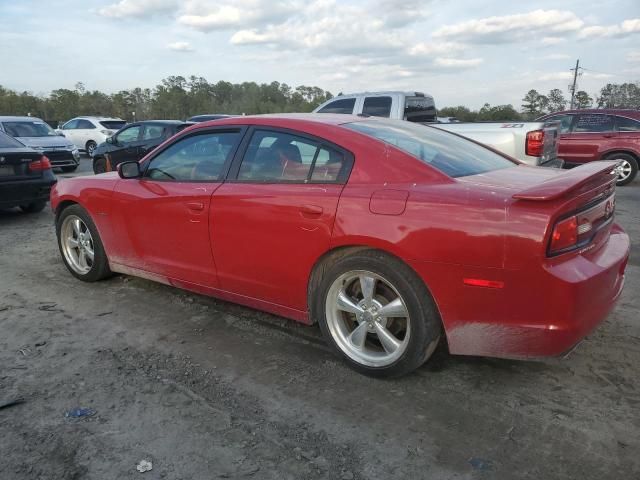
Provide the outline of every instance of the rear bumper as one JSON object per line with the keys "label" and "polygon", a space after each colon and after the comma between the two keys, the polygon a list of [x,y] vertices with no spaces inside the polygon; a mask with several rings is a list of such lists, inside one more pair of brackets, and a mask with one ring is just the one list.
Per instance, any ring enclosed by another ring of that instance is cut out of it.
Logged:
{"label": "rear bumper", "polygon": [[451,278],[450,288],[455,285],[455,296],[446,293],[439,295],[437,289],[431,289],[443,320],[450,351],[455,354],[513,358],[537,358],[561,355],[570,350],[603,322],[614,307],[622,292],[624,284],[624,272],[629,256],[630,241],[626,233],[614,224],[608,241],[597,253],[576,256],[566,261],[551,263],[534,272],[503,272],[504,289],[496,289],[461,286],[464,275],[486,275],[480,278],[496,278],[497,272],[461,269],[458,278]]}
{"label": "rear bumper", "polygon": [[54,175],[50,172],[39,179],[29,180],[6,181],[0,182],[0,208],[8,208],[28,204],[39,201],[48,201],[51,189],[57,181]]}

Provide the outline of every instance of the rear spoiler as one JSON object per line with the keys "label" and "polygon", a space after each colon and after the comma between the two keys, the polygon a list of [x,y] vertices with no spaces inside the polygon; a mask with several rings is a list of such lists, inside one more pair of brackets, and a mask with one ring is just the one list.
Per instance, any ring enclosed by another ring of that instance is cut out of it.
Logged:
{"label": "rear spoiler", "polygon": [[514,199],[537,201],[547,201],[554,200],[588,183],[592,178],[604,173],[610,173],[615,174],[615,170],[618,164],[618,161],[596,161],[568,170],[557,176],[513,195]]}

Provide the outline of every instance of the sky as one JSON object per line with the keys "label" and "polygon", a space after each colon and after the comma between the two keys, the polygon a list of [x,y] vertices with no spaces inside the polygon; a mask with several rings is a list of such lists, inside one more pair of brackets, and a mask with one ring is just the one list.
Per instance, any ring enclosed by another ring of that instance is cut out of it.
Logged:
{"label": "sky", "polygon": [[98,89],[109,93],[136,87],[153,87],[168,75],[201,76],[212,82],[223,80],[236,83],[247,81],[317,86],[333,93],[388,90],[417,90],[433,95],[438,106],[464,105],[477,109],[487,102],[493,105],[510,103],[519,109],[523,95],[533,87],[543,94],[556,87],[567,93],[576,59],[580,59],[579,87],[594,96],[604,84],[640,81],[640,0],[575,1],[415,0],[81,0],[0,0],[0,86],[45,95],[55,88],[72,88],[81,81],[88,90]]}

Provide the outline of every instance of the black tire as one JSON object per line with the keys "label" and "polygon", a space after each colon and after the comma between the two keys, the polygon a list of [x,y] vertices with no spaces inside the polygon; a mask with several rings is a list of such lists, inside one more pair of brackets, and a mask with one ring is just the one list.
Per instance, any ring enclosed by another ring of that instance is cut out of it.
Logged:
{"label": "black tire", "polygon": [[87,142],[85,146],[85,150],[88,156],[92,158],[93,156],[93,152],[97,146],[96,142],[95,142],[91,140]]}
{"label": "black tire", "polygon": [[[112,275],[106,254],[97,229],[91,217],[85,209],[78,204],[74,204],[65,208],[57,217],[56,222],[56,232],[59,250],[64,263],[70,273],[80,280],[87,282],[93,282],[104,279]],[[73,269],[66,259],[63,249],[61,238],[61,229],[65,219],[73,215],[80,218],[90,231],[93,242],[94,258],[91,268],[86,274],[80,274]]]}
{"label": "black tire", "polygon": [[78,167],[78,165],[74,165],[76,166],[68,166],[60,167],[63,172],[68,173],[76,171]]}
{"label": "black tire", "polygon": [[638,160],[633,156],[629,154],[625,153],[615,153],[607,156],[607,160],[616,160],[625,162],[630,168],[629,174],[623,179],[619,179],[616,183],[617,186],[624,186],[630,183],[634,180],[637,175],[639,166],[638,165]]}
{"label": "black tire", "polygon": [[[311,306],[313,316],[318,322],[327,342],[339,356],[346,360],[350,367],[361,373],[375,377],[397,377],[407,374],[424,364],[438,345],[442,329],[441,322],[436,306],[425,284],[411,268],[396,258],[378,250],[364,250],[340,258],[324,266],[322,276],[319,280],[317,294],[313,291],[309,298],[316,299]],[[334,338],[328,324],[326,308],[327,297],[332,284],[344,274],[360,270],[366,270],[382,277],[394,287],[403,299],[411,320],[410,335],[406,348],[400,357],[388,366],[372,367],[355,361],[342,350]]]}
{"label": "black tire", "polygon": [[107,170],[107,166],[106,159],[103,157],[96,157],[93,161],[93,168],[94,174],[98,174],[105,173]]}
{"label": "black tire", "polygon": [[47,202],[45,201],[37,201],[29,204],[21,205],[20,204],[20,208],[23,212],[31,214],[32,213],[38,213],[42,211],[45,207]]}

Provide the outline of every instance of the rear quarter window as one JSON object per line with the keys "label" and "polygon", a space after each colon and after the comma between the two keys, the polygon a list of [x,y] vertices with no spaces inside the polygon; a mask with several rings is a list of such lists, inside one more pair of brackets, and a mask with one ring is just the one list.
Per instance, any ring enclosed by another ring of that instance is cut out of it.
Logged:
{"label": "rear quarter window", "polygon": [[640,121],[625,117],[616,117],[617,129],[620,132],[640,132]]}
{"label": "rear quarter window", "polygon": [[353,112],[356,100],[355,98],[350,98],[348,99],[341,99],[335,100],[326,105],[319,110],[318,113],[348,114],[352,114]]}
{"label": "rear quarter window", "polygon": [[453,178],[474,175],[518,165],[514,162],[488,149],[459,136],[430,127],[397,120],[369,120],[344,124],[343,127],[359,132],[394,146],[404,151],[430,166]]}

